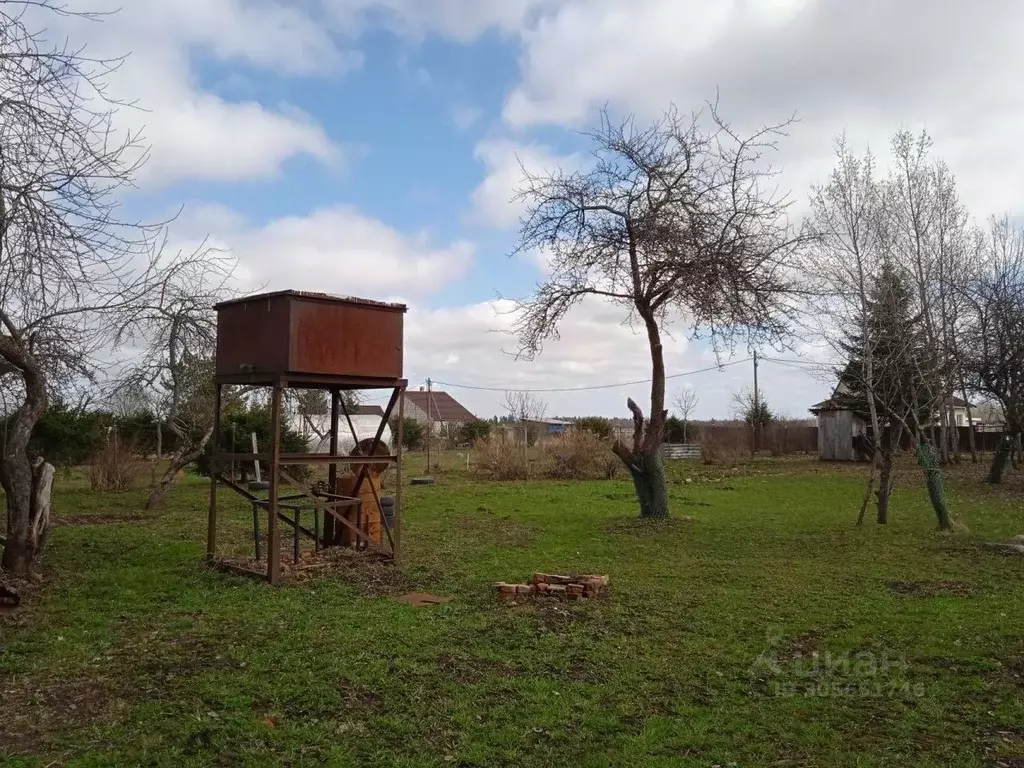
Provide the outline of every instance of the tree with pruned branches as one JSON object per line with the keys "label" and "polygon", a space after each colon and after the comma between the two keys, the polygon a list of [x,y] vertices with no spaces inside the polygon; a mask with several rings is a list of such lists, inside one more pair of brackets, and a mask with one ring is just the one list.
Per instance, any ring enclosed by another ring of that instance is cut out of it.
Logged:
{"label": "tree with pruned branches", "polygon": [[52,396],[93,377],[101,365],[98,353],[117,348],[136,333],[140,321],[178,275],[206,259],[204,251],[172,256],[163,252],[162,225],[141,225],[120,217],[119,196],[129,188],[146,154],[140,134],[117,132],[114,118],[119,105],[106,95],[105,79],[121,62],[92,59],[83,50],[49,43],[30,23],[47,15],[70,13],[52,0],[5,0],[0,3],[0,360],[4,365],[4,382],[14,406],[0,467],[7,508],[7,533],[1,566],[17,575],[29,574],[45,547],[49,525],[49,491],[52,468],[44,457],[30,454],[31,437]]}
{"label": "tree with pruned branches", "polygon": [[620,306],[626,318],[642,327],[651,360],[652,383],[648,418],[633,400],[626,401],[635,423],[631,445],[617,440],[613,449],[631,473],[643,517],[665,517],[669,513],[667,488],[660,451],[666,415],[663,337],[666,326],[682,318],[695,336],[706,336],[717,351],[738,343],[775,343],[787,336],[795,311],[796,286],[790,264],[805,237],[791,227],[787,217],[789,198],[777,192],[767,156],[791,121],[741,135],[711,106],[701,114],[685,116],[673,107],[650,126],[639,127],[632,117],[617,122],[604,110],[597,129],[588,134],[593,144],[592,161],[586,169],[537,175],[526,171],[519,198],[527,204],[516,253],[541,251],[551,265],[551,274],[520,307],[516,322],[523,355],[531,356],[558,333],[560,322],[577,303],[591,296]]}

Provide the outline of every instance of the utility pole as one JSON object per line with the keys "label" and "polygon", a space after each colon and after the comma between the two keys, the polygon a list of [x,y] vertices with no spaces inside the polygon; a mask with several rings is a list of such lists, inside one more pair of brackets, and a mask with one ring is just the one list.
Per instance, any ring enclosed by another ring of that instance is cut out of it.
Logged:
{"label": "utility pole", "polygon": [[432,421],[433,414],[432,393],[432,383],[430,378],[427,378],[427,413],[428,417],[427,421],[428,427],[426,437],[426,474],[429,475],[431,471],[431,455]]}
{"label": "utility pole", "polygon": [[758,382],[758,368],[759,364],[757,351],[753,350],[753,386],[754,412],[752,422],[752,456],[756,455],[757,447],[757,439],[760,423],[760,402]]}

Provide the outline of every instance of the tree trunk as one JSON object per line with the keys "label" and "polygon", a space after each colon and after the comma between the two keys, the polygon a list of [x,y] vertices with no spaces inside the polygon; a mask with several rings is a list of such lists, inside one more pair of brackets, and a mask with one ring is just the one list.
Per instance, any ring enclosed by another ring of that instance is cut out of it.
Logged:
{"label": "tree trunk", "polygon": [[667,413],[664,408],[665,390],[665,373],[660,331],[652,313],[641,312],[648,334],[652,363],[651,406],[650,418],[646,423],[642,411],[631,398],[627,400],[627,405],[633,415],[634,429],[632,450],[618,439],[612,449],[627,467],[633,480],[642,518],[666,518],[669,514],[668,491],[661,450]]}
{"label": "tree trunk", "polygon": [[886,451],[882,456],[881,465],[879,469],[879,480],[876,501],[876,519],[878,524],[883,525],[887,524],[889,519],[888,511],[892,488],[892,479],[893,457],[892,451]]}
{"label": "tree trunk", "polygon": [[938,460],[932,446],[926,442],[920,442],[917,449],[917,457],[919,465],[923,468],[930,499],[937,518],[940,530],[948,530],[950,526],[950,518],[945,498],[942,475]]}
{"label": "tree trunk", "polygon": [[0,354],[20,371],[25,389],[25,400],[11,418],[4,454],[0,458],[0,481],[6,494],[7,522],[7,534],[1,563],[3,568],[21,577],[29,576],[45,544],[49,523],[49,502],[37,507],[37,484],[44,482],[48,487],[52,482],[52,466],[39,460],[33,466],[28,453],[28,446],[34,428],[46,409],[48,401],[44,374],[34,359],[13,341],[0,336]]}
{"label": "tree trunk", "polygon": [[158,416],[156,424],[156,457],[158,461],[162,459],[163,446],[162,433],[162,427],[160,418]]}
{"label": "tree trunk", "polygon": [[668,493],[663,461],[660,449],[652,455],[644,454],[633,454],[626,465],[629,470],[640,506],[640,518],[667,518],[669,514]]}
{"label": "tree trunk", "polygon": [[962,396],[966,405],[966,412],[968,431],[968,445],[971,456],[972,463],[978,463],[979,458],[977,453],[973,412],[968,395],[963,374],[961,374],[961,390]]}
{"label": "tree trunk", "polygon": [[[866,485],[856,524],[859,526],[863,524],[866,511],[875,482],[876,470],[879,467],[877,458],[872,460],[872,464],[868,481]],[[876,456],[878,455],[876,450]]]}
{"label": "tree trunk", "polygon": [[987,482],[991,484],[1001,484],[1003,477],[1006,466],[1010,461],[1014,446],[1015,437],[1008,434],[1004,434],[999,443],[995,452],[988,477]]}
{"label": "tree trunk", "polygon": [[161,479],[151,490],[146,505],[147,510],[157,509],[165,506],[167,497],[173,489],[177,481],[180,472],[201,456],[212,435],[212,426],[196,446],[187,452],[182,447],[175,451],[172,457],[170,466]]}

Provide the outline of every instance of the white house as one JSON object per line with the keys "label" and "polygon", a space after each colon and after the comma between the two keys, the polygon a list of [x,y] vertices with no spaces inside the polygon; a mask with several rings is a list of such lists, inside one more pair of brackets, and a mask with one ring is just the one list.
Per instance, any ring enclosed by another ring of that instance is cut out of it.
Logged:
{"label": "white house", "polygon": [[452,434],[464,423],[475,420],[475,416],[445,391],[405,391],[405,416],[423,425],[432,424],[435,434]]}

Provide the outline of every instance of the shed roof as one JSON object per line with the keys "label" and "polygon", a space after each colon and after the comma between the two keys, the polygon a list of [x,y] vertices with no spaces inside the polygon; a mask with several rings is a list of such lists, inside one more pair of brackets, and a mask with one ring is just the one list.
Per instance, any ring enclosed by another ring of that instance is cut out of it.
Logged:
{"label": "shed roof", "polygon": [[446,392],[440,391],[428,391],[406,391],[405,396],[407,401],[412,403],[425,412],[429,412],[431,419],[443,422],[462,422],[474,420],[475,416]]}
{"label": "shed roof", "polygon": [[363,298],[330,294],[322,292],[318,292],[295,290],[280,290],[226,300],[215,305],[213,309],[219,309],[226,306],[254,302],[279,297],[291,297],[309,300],[360,305],[383,308],[405,312],[407,308],[405,304],[385,302]]}

